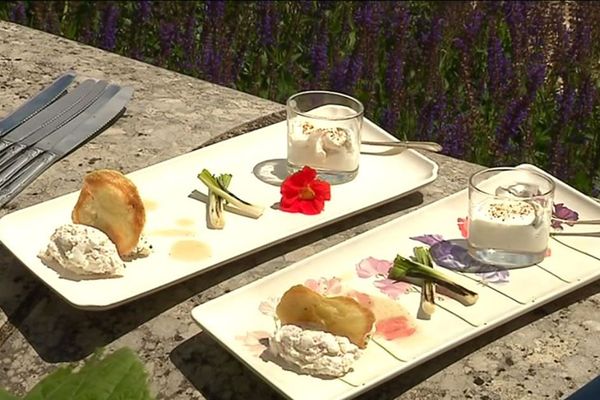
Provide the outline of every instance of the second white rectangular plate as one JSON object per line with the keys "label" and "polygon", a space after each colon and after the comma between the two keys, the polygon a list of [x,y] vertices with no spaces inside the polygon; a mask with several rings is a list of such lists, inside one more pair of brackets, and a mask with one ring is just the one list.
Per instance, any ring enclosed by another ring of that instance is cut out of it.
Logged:
{"label": "second white rectangular plate", "polygon": [[[442,271],[464,286],[478,293],[479,299],[476,304],[466,307],[452,299],[437,295],[437,307],[430,320],[417,319],[420,300],[419,288],[405,283],[387,280],[385,272],[397,254],[410,257],[415,246],[429,246],[437,264],[459,267],[464,261],[465,249],[461,246],[452,247],[452,243],[460,243],[466,233],[463,223],[467,213],[467,191],[463,191],[392,221],[305,259],[285,269],[195,308],[192,312],[193,317],[207,332],[273,387],[289,398],[335,400],[351,398],[444,352],[480,334],[578,288],[600,277],[600,256],[599,237],[557,237],[550,240],[550,255],[537,266],[485,273],[469,273],[446,269]],[[327,296],[350,295],[371,309],[376,316],[375,333],[363,355],[354,365],[354,370],[342,378],[324,379],[298,374],[274,360],[267,350],[268,338],[275,331],[274,308],[286,289],[301,283]],[[600,217],[600,205],[557,180],[556,203],[561,203],[579,213],[579,219],[596,219]],[[590,231],[584,226],[565,226],[563,231],[573,233]],[[540,170],[528,165],[522,167]]]}
{"label": "second white rectangular plate", "polygon": [[[359,175],[349,183],[332,186],[330,200],[321,214],[314,216],[286,213],[270,207],[280,200],[279,186],[260,181],[253,172],[261,167],[266,176],[281,174],[286,155],[286,122],[283,121],[140,170],[127,175],[138,188],[146,206],[147,221],[144,232],[154,248],[153,255],[127,263],[125,275],[121,278],[74,281],[62,278],[57,273],[40,262],[36,254],[47,245],[50,236],[59,225],[71,222],[71,213],[78,196],[76,192],[12,213],[0,219],[0,240],[22,262],[46,284],[74,306],[89,309],[105,309],[119,305],[277,243],[401,197],[435,180],[437,176],[437,165],[419,153],[409,150],[393,155],[382,155],[390,148],[369,146],[362,149],[379,155],[361,154]],[[230,189],[247,201],[266,206],[266,212],[257,220],[227,213],[225,229],[221,230],[209,230],[206,226],[205,204],[193,197],[194,189],[207,194],[207,189],[196,177],[204,167],[214,174],[233,173]],[[365,140],[395,140],[392,136],[365,119],[362,134]],[[274,171],[268,166],[277,166]]]}

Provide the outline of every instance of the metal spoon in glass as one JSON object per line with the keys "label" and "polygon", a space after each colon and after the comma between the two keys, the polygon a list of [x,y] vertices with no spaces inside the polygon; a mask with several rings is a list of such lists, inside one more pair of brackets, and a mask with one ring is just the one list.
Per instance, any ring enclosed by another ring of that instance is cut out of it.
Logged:
{"label": "metal spoon in glass", "polygon": [[[496,195],[500,196],[503,195],[508,194],[512,195],[516,197],[528,197],[535,196],[539,190],[536,185],[525,183],[518,183],[504,187],[502,185],[496,189]],[[552,220],[563,223],[567,223],[571,225],[577,224],[580,225],[600,225],[600,219],[576,220],[568,220],[552,217]]]}
{"label": "metal spoon in glass", "polygon": [[437,143],[433,142],[409,141],[367,141],[363,140],[360,144],[369,145],[379,146],[400,147],[427,150],[434,152],[439,152],[443,149],[441,145]]}

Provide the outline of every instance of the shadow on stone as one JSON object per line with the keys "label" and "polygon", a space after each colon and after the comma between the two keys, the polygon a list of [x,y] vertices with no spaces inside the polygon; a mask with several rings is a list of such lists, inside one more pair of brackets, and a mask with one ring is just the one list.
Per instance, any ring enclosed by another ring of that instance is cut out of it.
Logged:
{"label": "shadow on stone", "polygon": [[170,361],[177,367],[196,389],[200,391],[207,400],[222,399],[285,399],[282,395],[277,392],[205,333],[200,333],[179,345],[170,353]]}
{"label": "shadow on stone", "polygon": [[[414,207],[423,202],[422,193],[416,192],[353,217],[345,219],[283,242],[234,261],[170,287],[109,310],[101,311],[89,311],[76,309],[44,285],[4,247],[0,247],[0,308],[8,317],[10,323],[0,329],[0,347],[11,335],[17,328],[43,360],[50,363],[80,360],[91,354],[97,349],[110,343],[167,310],[197,295],[205,301],[222,294],[223,290],[214,286],[261,264],[322,239],[361,225],[369,221]],[[243,282],[235,281],[238,287],[273,272],[273,269],[259,269]],[[190,308],[202,300],[192,299]]]}

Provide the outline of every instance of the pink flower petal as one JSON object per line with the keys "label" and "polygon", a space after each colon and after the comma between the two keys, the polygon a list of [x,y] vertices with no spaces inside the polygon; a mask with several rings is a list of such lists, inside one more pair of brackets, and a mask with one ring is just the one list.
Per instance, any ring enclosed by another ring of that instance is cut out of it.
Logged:
{"label": "pink flower petal", "polygon": [[387,276],[387,274],[392,265],[392,261],[376,259],[372,257],[368,257],[360,261],[356,268],[357,275],[361,278],[368,278],[375,275],[380,275]]}
{"label": "pink flower petal", "polygon": [[375,287],[377,287],[381,292],[385,294],[389,297],[395,300],[401,295],[406,293],[406,292],[410,286],[410,284],[403,282],[399,282],[389,279],[383,279],[374,282]]}
{"label": "pink flower petal", "polygon": [[403,337],[407,337],[412,335],[416,332],[416,328],[406,316],[398,316],[376,322],[376,332],[387,340],[392,340]]}
{"label": "pink flower petal", "polygon": [[341,279],[336,277],[333,278],[331,278],[327,283],[326,294],[330,295],[334,294],[338,294],[341,292],[342,288],[341,283]]}
{"label": "pink flower petal", "polygon": [[466,218],[458,218],[457,221],[458,227],[460,231],[463,238],[468,238],[469,232],[469,221],[468,217],[464,217]]}
{"label": "pink flower petal", "polygon": [[309,279],[305,281],[304,286],[305,286],[314,291],[318,293],[320,293],[319,283],[317,280],[311,279]]}

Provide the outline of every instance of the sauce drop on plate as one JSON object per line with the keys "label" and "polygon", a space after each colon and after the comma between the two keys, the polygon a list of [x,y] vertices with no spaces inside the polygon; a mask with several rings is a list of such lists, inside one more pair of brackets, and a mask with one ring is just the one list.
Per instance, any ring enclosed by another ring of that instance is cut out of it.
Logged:
{"label": "sauce drop on plate", "polygon": [[210,257],[211,253],[210,247],[203,243],[199,241],[195,240],[179,240],[172,245],[170,252],[170,256],[175,259],[182,261],[191,262],[198,261]]}
{"label": "sauce drop on plate", "polygon": [[174,228],[172,229],[162,229],[156,230],[149,232],[149,235],[154,236],[172,237],[181,236],[192,236],[196,233],[193,231],[188,229],[184,229]]}
{"label": "sauce drop on plate", "polygon": [[158,208],[158,204],[156,201],[147,199],[145,200],[143,200],[144,207],[146,211],[154,211]]}
{"label": "sauce drop on plate", "polygon": [[195,224],[195,221],[189,218],[181,218],[175,221],[178,226],[187,227],[191,226]]}

